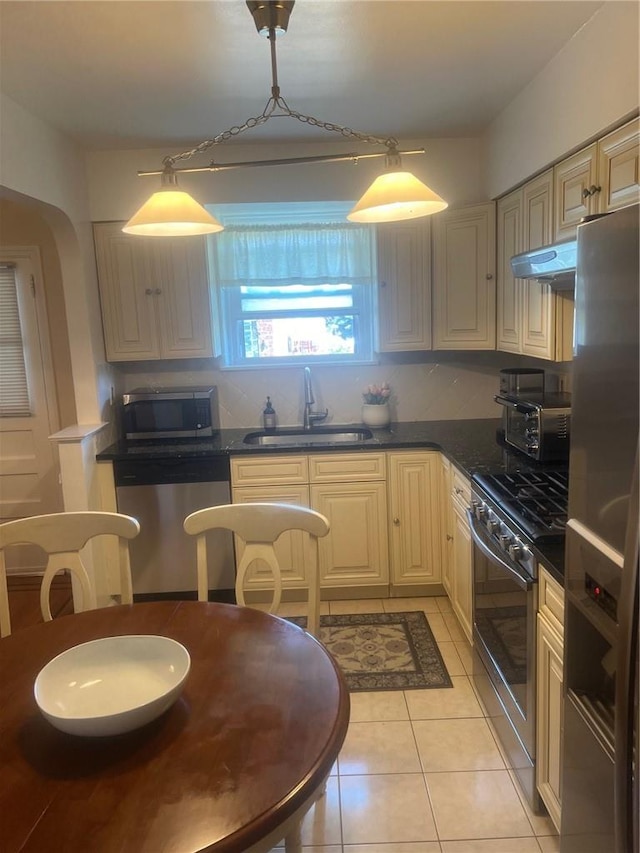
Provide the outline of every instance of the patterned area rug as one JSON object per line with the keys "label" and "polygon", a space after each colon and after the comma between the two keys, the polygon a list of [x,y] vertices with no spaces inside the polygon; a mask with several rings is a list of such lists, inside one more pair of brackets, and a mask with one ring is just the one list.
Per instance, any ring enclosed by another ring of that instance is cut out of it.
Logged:
{"label": "patterned area rug", "polygon": [[[320,639],[336,660],[343,672],[351,692],[452,687],[452,683],[424,613],[420,611],[388,614],[366,614],[321,616]],[[306,617],[294,617],[288,620],[306,627]]]}

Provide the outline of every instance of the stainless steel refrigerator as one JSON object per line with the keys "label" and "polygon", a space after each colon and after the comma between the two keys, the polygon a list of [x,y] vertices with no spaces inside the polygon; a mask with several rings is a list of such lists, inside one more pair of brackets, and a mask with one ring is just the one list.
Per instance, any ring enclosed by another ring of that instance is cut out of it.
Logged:
{"label": "stainless steel refrigerator", "polygon": [[569,516],[566,545],[565,675],[562,797],[561,853],[635,853],[639,850],[637,757],[639,720],[638,557],[639,309],[639,218],[637,204],[578,226],[575,344],[572,397],[572,425],[569,486]]}

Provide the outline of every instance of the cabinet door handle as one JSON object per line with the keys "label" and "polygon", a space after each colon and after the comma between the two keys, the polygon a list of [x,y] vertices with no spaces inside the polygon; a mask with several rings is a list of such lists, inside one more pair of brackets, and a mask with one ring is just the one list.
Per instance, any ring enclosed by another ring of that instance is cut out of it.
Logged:
{"label": "cabinet door handle", "polygon": [[582,192],[582,198],[586,199],[600,192],[602,188],[593,184],[589,188],[585,188]]}
{"label": "cabinet door handle", "polygon": [[162,292],[163,291],[159,288],[155,288],[156,289],[154,291],[155,295],[160,295]]}
{"label": "cabinet door handle", "polygon": [[446,537],[447,541],[453,541],[453,536],[450,534],[446,534]]}
{"label": "cabinet door handle", "polygon": [[393,518],[393,524],[397,526],[400,524],[400,520],[398,517],[394,517],[396,518]]}
{"label": "cabinet door handle", "polygon": [[463,490],[461,488],[457,487],[455,487],[455,492],[457,495],[461,495],[463,494]]}
{"label": "cabinet door handle", "polygon": [[380,283],[380,287],[382,288],[386,288],[387,286],[387,282],[385,281],[381,281]]}
{"label": "cabinet door handle", "polygon": [[493,278],[493,274],[491,273],[487,273],[486,276],[486,280],[492,280]]}
{"label": "cabinet door handle", "polygon": [[153,292],[151,288],[146,288],[145,291],[145,295],[152,295]]}

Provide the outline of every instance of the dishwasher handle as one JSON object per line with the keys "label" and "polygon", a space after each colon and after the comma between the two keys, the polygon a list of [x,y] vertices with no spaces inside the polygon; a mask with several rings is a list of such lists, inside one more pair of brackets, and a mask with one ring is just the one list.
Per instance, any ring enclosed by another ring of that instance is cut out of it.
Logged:
{"label": "dishwasher handle", "polygon": [[139,486],[207,482],[230,482],[230,468],[228,455],[198,457],[166,457],[154,459],[115,460],[113,464],[115,484],[117,488]]}

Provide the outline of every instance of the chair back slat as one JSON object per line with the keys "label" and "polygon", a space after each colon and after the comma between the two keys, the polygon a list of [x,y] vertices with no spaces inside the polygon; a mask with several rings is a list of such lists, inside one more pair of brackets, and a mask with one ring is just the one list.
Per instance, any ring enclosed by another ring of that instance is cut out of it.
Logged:
{"label": "chair back slat", "polygon": [[141,527],[136,519],[119,513],[87,511],[81,512],[56,513],[19,519],[0,524],[0,632],[3,637],[11,633],[11,628],[4,549],[9,546],[36,545],[48,554],[48,558],[40,589],[40,602],[43,619],[49,622],[52,618],[49,601],[52,582],[58,572],[68,570],[79,581],[82,603],[75,606],[77,612],[97,608],[96,591],[79,553],[90,540],[97,536],[110,535],[118,537],[118,556],[121,602],[130,604],[133,600],[128,541],[138,535]]}
{"label": "chair back slat", "polygon": [[282,573],[274,546],[277,539],[287,530],[300,530],[307,533],[311,542],[308,583],[308,632],[318,637],[320,603],[318,553],[318,538],[326,535],[329,531],[329,523],[326,517],[312,509],[291,504],[258,502],[224,505],[202,509],[191,514],[184,520],[184,529],[188,534],[196,536],[196,560],[198,595],[200,601],[208,600],[208,585],[206,532],[221,528],[232,531],[244,544],[244,551],[238,566],[235,591],[237,603],[245,605],[245,585],[247,573],[252,564],[259,561],[270,569],[273,585],[272,598],[268,612],[276,613],[280,605],[282,596]]}

